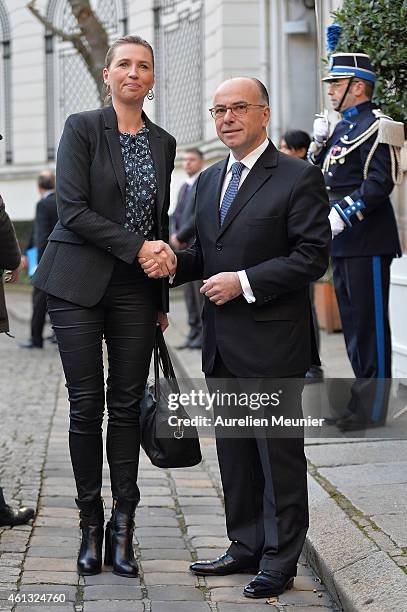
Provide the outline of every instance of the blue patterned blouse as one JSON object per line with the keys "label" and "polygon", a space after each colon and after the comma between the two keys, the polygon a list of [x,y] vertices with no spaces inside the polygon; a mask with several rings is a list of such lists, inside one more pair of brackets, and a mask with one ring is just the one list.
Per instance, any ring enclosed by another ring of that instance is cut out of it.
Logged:
{"label": "blue patterned blouse", "polygon": [[156,174],[148,140],[148,128],[144,126],[137,134],[120,133],[120,141],[126,177],[126,215],[124,227],[129,231],[141,234],[148,240],[155,239],[155,207],[157,192],[157,185]]}

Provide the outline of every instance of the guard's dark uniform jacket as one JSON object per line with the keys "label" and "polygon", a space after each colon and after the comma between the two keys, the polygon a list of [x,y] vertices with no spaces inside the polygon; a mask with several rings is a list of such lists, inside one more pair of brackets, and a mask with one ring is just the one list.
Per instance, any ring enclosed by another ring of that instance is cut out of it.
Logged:
{"label": "guard's dark uniform jacket", "polygon": [[[378,135],[373,126],[379,119],[373,112],[377,107],[369,101],[346,110],[343,114],[343,118],[336,126],[332,135],[319,155],[313,161],[322,167],[330,200],[348,227],[333,240],[332,255],[338,257],[368,256],[386,254],[396,256],[402,256],[394,213],[389,197],[393,187],[391,152],[388,144],[378,144],[370,161],[369,157]],[[364,179],[364,170],[368,161],[367,175]],[[369,137],[369,129],[372,133]]]}
{"label": "guard's dark uniform jacket", "polygon": [[388,307],[391,261],[396,256],[402,256],[394,212],[389,198],[399,171],[398,149],[392,145],[394,122],[383,116],[369,100],[343,111],[342,117],[321,152],[314,158],[310,155],[310,160],[322,167],[331,206],[335,208],[345,225],[345,229],[332,240],[332,256],[333,277],[348,355],[357,380],[352,387],[351,398],[347,407],[341,405],[342,413],[337,422],[342,429],[359,429],[361,425],[369,426],[383,424],[386,418],[391,376],[391,339]]}

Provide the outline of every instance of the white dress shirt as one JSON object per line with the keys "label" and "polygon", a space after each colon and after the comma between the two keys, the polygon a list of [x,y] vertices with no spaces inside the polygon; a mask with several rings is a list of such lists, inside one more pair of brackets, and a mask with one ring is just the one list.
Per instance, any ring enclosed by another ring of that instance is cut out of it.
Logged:
{"label": "white dress shirt", "polygon": [[190,186],[193,186],[202,171],[201,170],[189,177],[189,176],[186,177],[185,182],[187,184]]}
{"label": "white dress shirt", "polygon": [[[258,147],[241,160],[237,160],[231,150],[230,153],[227,168],[221,192],[221,196],[219,204],[219,209],[220,207],[225,193],[232,176],[231,168],[232,164],[238,161],[244,164],[245,167],[242,172],[239,184],[239,190],[248,175],[254,165],[269,145],[269,141],[267,137]],[[238,274],[244,297],[248,303],[252,303],[256,301],[253,293],[245,269],[237,272]]]}

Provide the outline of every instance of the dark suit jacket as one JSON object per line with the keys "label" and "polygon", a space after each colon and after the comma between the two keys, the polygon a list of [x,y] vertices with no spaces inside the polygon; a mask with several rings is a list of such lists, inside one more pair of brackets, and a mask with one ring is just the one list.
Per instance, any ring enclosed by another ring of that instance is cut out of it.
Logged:
{"label": "dark suit jacket", "polygon": [[180,217],[179,223],[176,232],[176,236],[179,241],[191,245],[195,238],[195,213],[196,197],[197,179],[190,190],[184,209]]}
{"label": "dark suit jacket", "polygon": [[33,247],[38,248],[38,262],[44,253],[44,252],[48,242],[48,238],[58,221],[58,217],[55,192],[53,192],[48,194],[45,198],[41,198],[37,203],[35,217],[29,242],[27,246],[27,250]]}
{"label": "dark suit jacket", "polygon": [[280,377],[304,373],[317,357],[312,350],[316,351],[310,315],[309,283],[319,278],[327,268],[331,241],[330,225],[328,221],[329,207],[322,174],[317,168],[304,161],[281,154],[271,143],[256,163],[245,180],[227,214],[223,226],[219,227],[219,206],[221,190],[228,160],[215,164],[203,172],[198,180],[196,195],[196,220],[197,240],[191,248],[178,253],[178,267],[175,279],[177,284],[200,278],[207,278],[219,272],[245,270],[257,302],[249,305],[242,295],[221,306],[216,306],[206,297],[203,316],[204,325],[203,370],[207,374],[212,371],[217,347],[226,366],[234,375],[242,377]]}
{"label": "dark suit jacket", "polygon": [[54,192],[49,194],[38,202],[36,210],[35,229],[35,233],[34,237],[36,246],[38,250],[38,261],[40,260],[44,252],[48,242],[48,238],[55,226],[58,220],[57,206],[56,201],[56,194]]}
{"label": "dark suit jacket", "polygon": [[[67,120],[58,150],[57,169],[57,204],[59,221],[49,238],[49,243],[33,278],[34,286],[58,297],[86,307],[92,306],[99,302],[106,290],[117,258],[129,264],[133,263],[144,241],[144,236],[127,231],[124,227],[125,215],[125,173],[120,144],[116,113],[111,105],[103,108],[71,115]],[[157,176],[158,190],[156,212],[156,228],[157,238],[168,242],[168,213],[170,189],[170,179],[174,164],[176,143],[174,138],[155,124],[143,113],[144,122],[149,131],[149,142]],[[168,281],[157,280],[157,309],[168,311]]]}
{"label": "dark suit jacket", "polygon": [[5,210],[4,203],[0,195],[0,333],[9,331],[2,276],[2,272],[6,269],[13,270],[19,266],[20,262],[20,251],[13,226]]}

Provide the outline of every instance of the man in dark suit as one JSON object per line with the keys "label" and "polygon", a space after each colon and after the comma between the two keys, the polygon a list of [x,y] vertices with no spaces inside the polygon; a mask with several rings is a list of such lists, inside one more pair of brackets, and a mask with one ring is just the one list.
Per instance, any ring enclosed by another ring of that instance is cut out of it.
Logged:
{"label": "man in dark suit", "polygon": [[[297,379],[286,385],[292,396],[287,408],[298,415],[301,411],[302,378],[312,363],[318,363],[310,314],[309,283],[319,278],[327,268],[331,239],[328,219],[329,207],[321,172],[307,162],[281,154],[268,139],[266,130],[270,115],[267,89],[257,79],[235,78],[223,83],[216,91],[211,111],[219,137],[230,150],[228,158],[204,171],[198,179],[196,194],[196,241],[192,248],[179,252],[175,284],[203,278],[202,291],[205,295],[204,318],[203,367],[210,388],[212,379],[230,380],[247,387],[256,386],[253,382],[276,378]],[[272,437],[266,430],[266,435],[250,434],[246,437],[217,437],[217,450],[225,498],[226,522],[231,545],[226,553],[212,561],[197,561],[190,568],[197,575],[222,575],[254,570],[259,567],[260,571],[244,590],[245,596],[257,598],[278,595],[292,585],[308,525],[306,466],[301,432],[291,437]],[[142,262],[145,272],[152,276],[160,272],[151,260]]]}
{"label": "man in dark suit", "polygon": [[[13,282],[17,280],[20,261],[20,251],[13,226],[5,210],[4,203],[0,195],[0,333],[7,333],[9,329],[7,313],[3,285],[3,271],[6,269],[10,271],[8,282]],[[7,504],[4,497],[2,488],[0,486],[0,527],[5,526],[13,526],[25,523],[34,516],[34,508],[22,508],[15,510]]]}
{"label": "man in dark suit", "polygon": [[[30,243],[28,248],[33,247],[37,248],[39,262],[46,248],[48,239],[58,220],[55,190],[55,176],[53,172],[49,170],[44,170],[38,177],[37,185],[40,195],[40,199],[37,204],[35,218]],[[32,303],[31,336],[28,341],[20,343],[20,348],[35,349],[39,349],[43,348],[43,332],[47,310],[46,303],[46,293],[39,289],[33,286]]]}
{"label": "man in dark suit", "polygon": [[[184,152],[182,165],[188,177],[179,190],[176,208],[171,218],[171,228],[170,245],[176,249],[183,249],[193,244],[195,237],[195,196],[196,182],[203,168],[203,153],[198,149],[189,149]],[[202,349],[202,322],[201,315],[203,304],[203,297],[200,291],[202,282],[199,280],[184,284],[184,295],[188,316],[189,331],[185,342],[176,349]]]}

